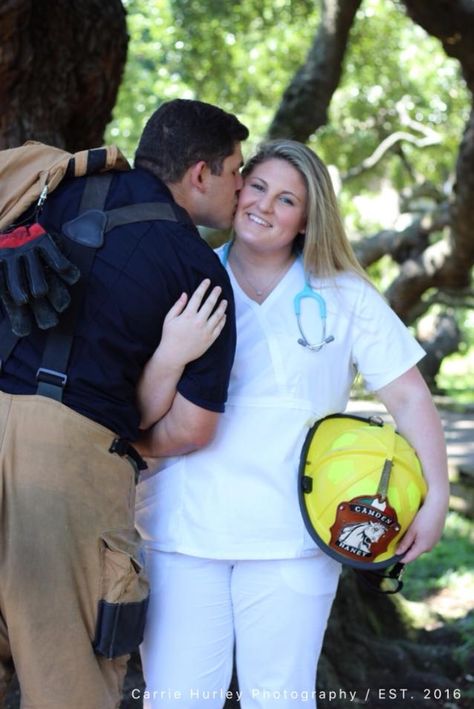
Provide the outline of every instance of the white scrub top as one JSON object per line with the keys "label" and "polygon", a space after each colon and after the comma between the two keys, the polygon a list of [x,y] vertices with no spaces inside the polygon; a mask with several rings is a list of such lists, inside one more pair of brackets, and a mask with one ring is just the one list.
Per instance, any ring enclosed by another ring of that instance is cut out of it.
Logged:
{"label": "white scrub top", "polygon": [[[335,339],[316,353],[298,344],[299,334],[293,303],[294,296],[304,287],[305,278],[302,260],[298,259],[262,304],[258,304],[243,293],[227,264],[235,295],[237,327],[237,346],[225,413],[220,416],[217,433],[212,443],[205,448],[185,456],[165,460],[159,470],[145,476],[137,488],[137,527],[148,544],[156,549],[209,558],[232,559],[261,559],[292,558],[320,553],[306,530],[299,508],[297,482],[300,453],[308,428],[316,419],[345,410],[355,375],[361,373],[369,390],[377,390],[404,373],[424,356],[424,352],[399,319],[373,287],[357,275],[345,274],[311,281],[325,300],[327,308],[327,334]],[[317,302],[306,298],[302,303],[302,322],[307,340],[317,343],[321,340],[321,322]],[[224,261],[222,246],[217,252]]]}

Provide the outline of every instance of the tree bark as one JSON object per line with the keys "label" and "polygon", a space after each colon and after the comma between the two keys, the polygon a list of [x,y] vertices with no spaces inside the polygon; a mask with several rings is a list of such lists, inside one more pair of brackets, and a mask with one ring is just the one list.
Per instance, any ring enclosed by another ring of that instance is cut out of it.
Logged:
{"label": "tree bark", "polygon": [[406,8],[408,16],[416,23],[422,27],[431,35],[440,40],[447,55],[458,60],[461,66],[462,72],[470,91],[474,94],[474,3],[464,0],[424,0],[401,0]]}
{"label": "tree bark", "polygon": [[385,255],[389,254],[395,262],[402,264],[407,260],[416,258],[425,251],[429,243],[429,235],[434,232],[442,230],[449,225],[449,217],[448,206],[443,204],[431,213],[415,218],[412,223],[402,230],[383,230],[372,236],[362,239],[354,244],[354,250],[360,263],[365,268],[376,262]]}
{"label": "tree bark", "polygon": [[418,366],[425,380],[432,391],[437,390],[436,379],[440,369],[442,361],[445,357],[457,352],[461,339],[461,334],[453,314],[446,313],[437,315],[432,315],[425,320],[417,329],[417,338],[420,343],[426,352],[426,356],[422,359]]}
{"label": "tree bark", "polygon": [[125,19],[125,12],[120,0],[40,0],[3,0],[0,7],[0,103],[2,110],[0,117],[0,149],[18,146],[30,138],[73,151],[102,145],[104,130],[111,116],[126,59],[128,38]]}
{"label": "tree bark", "polygon": [[285,91],[281,103],[268,132],[270,139],[282,136],[305,142],[312,133],[327,122],[327,110],[333,94],[337,88],[340,81],[344,56],[354,18],[362,0],[322,0],[322,16],[318,31],[305,63],[298,71]]}

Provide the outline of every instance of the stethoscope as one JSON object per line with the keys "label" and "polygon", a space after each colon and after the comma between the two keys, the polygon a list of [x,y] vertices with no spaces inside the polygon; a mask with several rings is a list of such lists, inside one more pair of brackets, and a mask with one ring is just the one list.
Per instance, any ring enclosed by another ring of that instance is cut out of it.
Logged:
{"label": "stethoscope", "polygon": [[[318,352],[327,344],[333,342],[335,338],[331,335],[327,336],[327,312],[326,303],[324,299],[310,284],[306,275],[304,288],[294,296],[293,305],[299,332],[301,336],[296,342],[302,346],[313,352]],[[306,337],[301,320],[301,301],[306,298],[316,301],[318,307],[322,330],[322,338],[320,342],[316,343],[311,343]],[[227,268],[230,249],[232,244],[232,240],[225,245],[223,255],[223,265]]]}
{"label": "stethoscope", "polygon": [[[308,348],[310,351],[317,352],[321,350],[325,344],[333,342],[335,338],[331,335],[327,336],[327,314],[326,303],[324,299],[310,284],[306,276],[304,288],[295,295],[293,303],[298,327],[301,337],[297,340],[298,344]],[[310,298],[317,302],[321,321],[322,331],[322,340],[318,343],[312,343],[306,338],[301,321],[301,301],[305,298]]]}

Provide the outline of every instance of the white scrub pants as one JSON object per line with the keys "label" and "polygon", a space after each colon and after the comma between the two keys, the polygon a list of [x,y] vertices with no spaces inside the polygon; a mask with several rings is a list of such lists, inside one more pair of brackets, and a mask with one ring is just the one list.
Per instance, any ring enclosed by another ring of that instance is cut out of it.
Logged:
{"label": "white scrub pants", "polygon": [[147,562],[152,591],[145,637],[141,650],[146,687],[144,709],[155,707],[181,707],[185,709],[221,709],[225,704],[233,667],[234,643],[241,709],[293,709],[299,706],[316,707],[315,690],[317,664],[337,581],[339,566],[325,555],[288,560],[234,561],[212,560],[147,549]]}

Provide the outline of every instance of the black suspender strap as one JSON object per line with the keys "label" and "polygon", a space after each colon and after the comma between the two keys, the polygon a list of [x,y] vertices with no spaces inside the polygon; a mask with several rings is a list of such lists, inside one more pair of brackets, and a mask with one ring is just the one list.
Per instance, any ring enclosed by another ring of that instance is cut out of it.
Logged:
{"label": "black suspender strap", "polygon": [[96,249],[77,244],[73,244],[70,256],[72,262],[76,264],[82,274],[76,285],[71,288],[71,304],[62,316],[57,326],[49,332],[43,353],[41,365],[37,372],[36,377],[38,383],[36,394],[62,401],[64,388],[67,382],[67,369],[72,347],[77,317],[83,302],[88,278],[96,253]]}
{"label": "black suspender strap", "polygon": [[110,210],[106,212],[107,219],[105,231],[107,232],[118,226],[152,220],[159,220],[178,221],[177,211],[175,207],[168,203],[143,203],[131,205]]}
{"label": "black suspender strap", "polygon": [[103,210],[113,176],[113,173],[103,173],[105,174],[91,175],[86,180],[78,212],[80,214],[88,210],[94,209]]}
{"label": "black suspender strap", "polygon": [[[37,384],[36,394],[62,401],[64,388],[67,383],[67,369],[72,348],[76,321],[85,295],[85,290],[88,278],[97,250],[77,243],[73,243],[69,259],[78,267],[81,274],[79,281],[71,290],[71,304],[59,321],[58,325],[49,332],[42,358],[42,363],[36,374]],[[79,208],[79,215],[91,209],[103,210],[113,175],[109,173],[104,175],[93,175],[86,180]]]}
{"label": "black suspender strap", "polygon": [[[72,303],[55,328],[50,331],[43,354],[42,363],[37,373],[37,394],[62,401],[64,388],[67,382],[67,368],[72,348],[77,318],[84,299],[88,279],[97,250],[74,241],[69,259],[78,266],[81,274],[79,281],[71,290]],[[150,220],[158,220],[179,221],[180,208],[175,210],[172,205],[165,203],[145,203],[121,207],[104,213],[106,217],[102,231],[105,233],[118,226]],[[79,215],[92,210],[103,210],[112,176],[113,175],[95,175],[88,178],[81,201]]]}
{"label": "black suspender strap", "polygon": [[9,320],[6,316],[0,324],[0,374],[1,374],[4,362],[8,359],[19,339],[12,331]]}

